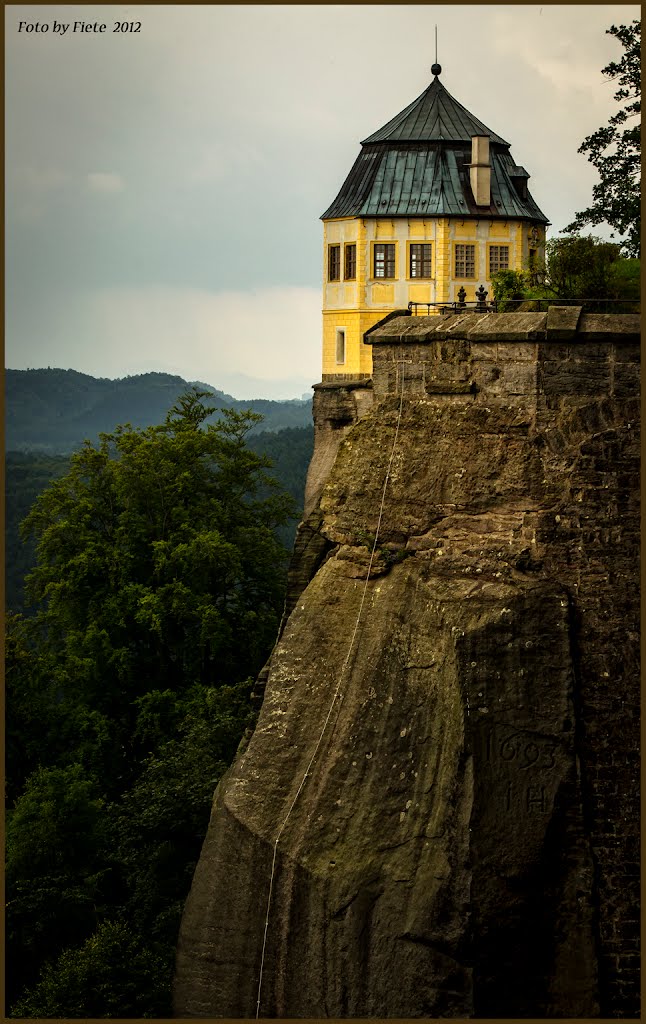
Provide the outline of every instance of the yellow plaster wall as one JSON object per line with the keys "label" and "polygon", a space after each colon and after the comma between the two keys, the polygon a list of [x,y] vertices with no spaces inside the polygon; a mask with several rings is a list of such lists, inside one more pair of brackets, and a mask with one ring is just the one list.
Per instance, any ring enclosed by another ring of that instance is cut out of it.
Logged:
{"label": "yellow plaster wall", "polygon": [[395,225],[393,220],[383,220],[377,219],[375,223],[375,235],[374,237],[380,240],[384,240],[393,239],[395,236]]}
{"label": "yellow plaster wall", "polygon": [[373,302],[377,303],[388,304],[394,303],[395,291],[393,284],[373,284],[371,289]]}
{"label": "yellow plaster wall", "polygon": [[452,256],[449,229],[449,218],[441,218],[437,220],[436,239],[436,250],[435,259],[436,297],[435,301],[444,302],[448,300],[449,282]]}
{"label": "yellow plaster wall", "polygon": [[418,302],[429,302],[434,301],[432,295],[433,287],[432,289],[433,282],[426,279],[424,284],[418,282],[414,284],[410,284],[408,288],[409,301]]}
{"label": "yellow plaster wall", "polygon": [[[362,312],[356,311],[348,313],[344,311],[335,311],[323,312],[323,349],[322,372],[326,374],[370,374],[372,370],[371,348],[363,344],[363,333],[385,316],[383,310]],[[336,332],[338,328],[344,328],[346,332],[346,360],[344,364],[336,363]]]}
{"label": "yellow plaster wall", "polygon": [[454,237],[461,242],[467,242],[475,240],[476,236],[477,222],[473,220],[467,220],[463,221],[453,221],[453,237]]}
{"label": "yellow plaster wall", "polygon": [[[371,347],[363,344],[363,333],[395,308],[406,308],[409,301],[446,303],[456,300],[461,286],[466,290],[466,301],[474,301],[476,290],[482,283],[492,298],[492,290],[489,278],[489,244],[509,244],[509,269],[521,270],[527,267],[531,226],[527,222],[446,218],[395,218],[391,219],[365,218],[346,218],[324,223],[323,352],[323,374],[371,373]],[[376,240],[396,243],[396,279],[372,279],[372,245]],[[411,241],[432,242],[432,279],[409,279],[409,245]],[[454,275],[454,247],[457,242],[475,244],[476,279],[456,279]],[[327,284],[328,244],[341,244],[341,281]],[[343,282],[344,265],[343,244],[353,241],[357,246],[356,280]],[[344,364],[336,364],[336,328],[346,329],[346,360]],[[544,228],[539,227],[539,261],[542,255],[545,236]]]}

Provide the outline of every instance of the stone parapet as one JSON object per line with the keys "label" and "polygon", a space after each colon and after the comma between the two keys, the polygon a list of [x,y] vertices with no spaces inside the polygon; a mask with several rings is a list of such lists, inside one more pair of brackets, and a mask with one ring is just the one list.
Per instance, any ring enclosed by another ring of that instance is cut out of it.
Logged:
{"label": "stone parapet", "polygon": [[397,343],[405,346],[412,342],[425,343],[456,338],[474,342],[495,340],[501,343],[535,341],[560,341],[575,338],[582,341],[601,340],[638,340],[641,335],[641,317],[637,314],[606,314],[582,313],[581,307],[549,307],[548,312],[483,313],[469,312],[441,317],[397,317],[363,336],[365,343],[375,346]]}
{"label": "stone parapet", "polygon": [[570,400],[583,400],[592,396],[626,397],[639,391],[640,316],[585,314],[573,307],[551,307],[548,313],[466,314],[441,318],[399,318],[372,333],[365,341],[373,345],[373,384],[376,401],[398,391],[403,385],[405,395],[462,396],[462,401],[511,403],[522,407],[541,398],[548,406],[568,396]]}

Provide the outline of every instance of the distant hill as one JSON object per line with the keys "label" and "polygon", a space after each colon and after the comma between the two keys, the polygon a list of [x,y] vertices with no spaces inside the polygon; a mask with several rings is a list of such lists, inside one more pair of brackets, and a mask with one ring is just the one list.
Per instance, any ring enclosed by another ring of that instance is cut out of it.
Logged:
{"label": "distant hill", "polygon": [[265,399],[239,400],[203,382],[188,382],[178,376],[154,372],[118,379],[96,378],[73,370],[47,369],[5,370],[5,448],[14,451],[36,451],[52,454],[71,452],[87,438],[95,439],[100,432],[110,432],[119,424],[128,422],[137,427],[144,427],[162,422],[167,411],[190,384],[195,383],[214,394],[213,402],[219,409],[228,408],[240,411],[252,409],[264,417],[263,422],[254,428],[254,432],[273,432],[289,428],[309,427],[311,423],[311,400],[272,401]]}

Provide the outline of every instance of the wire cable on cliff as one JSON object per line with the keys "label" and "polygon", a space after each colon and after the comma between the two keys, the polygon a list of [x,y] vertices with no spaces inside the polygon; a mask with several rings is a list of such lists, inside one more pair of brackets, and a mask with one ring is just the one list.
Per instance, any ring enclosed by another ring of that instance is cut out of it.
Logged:
{"label": "wire cable on cliff", "polygon": [[404,360],[399,362],[401,367],[400,384],[400,399],[395,433],[384,481],[376,531],[358,612],[347,653],[343,663],[335,691],[314,750],[291,804],[274,840],[272,863],[271,868],[259,976],[256,1011],[255,1018],[259,1017],[265,956],[278,844],[307,779],[318,752],[334,708],[343,698],[341,687],[352,653],[359,628],[378,541],[384,510],[386,493],[391,473],[392,465],[397,444],[403,408],[404,382]]}

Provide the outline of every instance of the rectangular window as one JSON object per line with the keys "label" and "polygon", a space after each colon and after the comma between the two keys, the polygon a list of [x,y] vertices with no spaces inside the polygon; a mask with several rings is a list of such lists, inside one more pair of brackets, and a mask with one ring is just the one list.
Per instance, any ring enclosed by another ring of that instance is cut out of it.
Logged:
{"label": "rectangular window", "polygon": [[345,249],[345,255],[344,278],[347,280],[356,279],[356,244],[352,244],[346,244]]}
{"label": "rectangular window", "polygon": [[455,278],[475,278],[475,244],[455,244]]}
{"label": "rectangular window", "polygon": [[491,277],[497,272],[501,270],[505,270],[509,268],[509,246],[505,245],[490,245],[489,250],[489,277]]}
{"label": "rectangular window", "polygon": [[341,364],[345,363],[345,328],[336,328],[336,363]]}
{"label": "rectangular window", "polygon": [[431,278],[431,244],[425,244],[410,243],[410,278]]}
{"label": "rectangular window", "polygon": [[395,278],[395,243],[376,243],[374,246],[374,278]]}
{"label": "rectangular window", "polygon": [[328,255],[328,277],[329,281],[336,281],[340,280],[340,245],[336,244],[337,245],[330,245]]}

